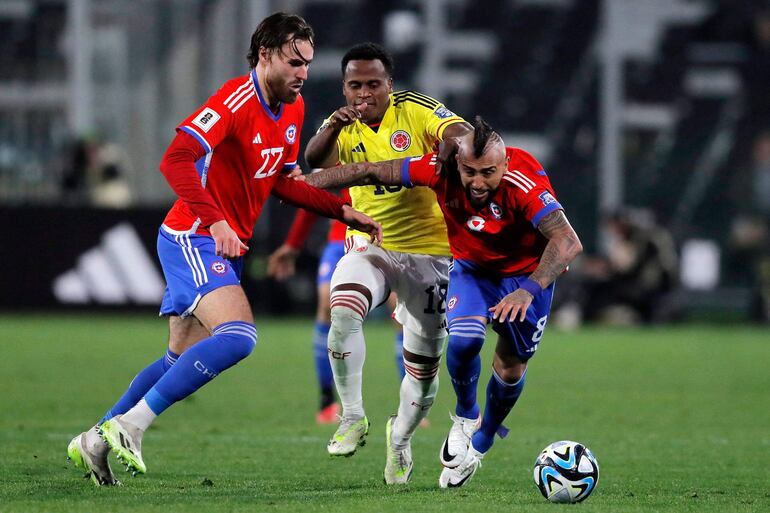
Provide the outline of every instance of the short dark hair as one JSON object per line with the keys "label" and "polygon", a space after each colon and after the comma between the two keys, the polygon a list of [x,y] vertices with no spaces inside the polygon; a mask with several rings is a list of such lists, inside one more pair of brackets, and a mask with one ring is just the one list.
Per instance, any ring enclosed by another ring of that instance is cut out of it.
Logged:
{"label": "short dark hair", "polygon": [[474,130],[473,149],[475,158],[480,158],[483,154],[490,142],[495,142],[502,139],[494,130],[481,116],[477,115],[472,124]]}
{"label": "short dark hair", "polygon": [[347,64],[352,60],[380,60],[390,78],[393,76],[394,68],[394,60],[388,51],[382,46],[378,44],[370,42],[365,42],[354,46],[349,49],[343,57],[341,64],[341,68],[343,79],[345,75]]}
{"label": "short dark hair", "polygon": [[255,68],[259,61],[259,49],[263,47],[271,51],[279,49],[287,42],[291,41],[296,48],[296,40],[308,41],[314,47],[314,31],[302,17],[281,12],[277,12],[262,20],[251,37],[250,49],[247,55],[247,60],[251,68]]}

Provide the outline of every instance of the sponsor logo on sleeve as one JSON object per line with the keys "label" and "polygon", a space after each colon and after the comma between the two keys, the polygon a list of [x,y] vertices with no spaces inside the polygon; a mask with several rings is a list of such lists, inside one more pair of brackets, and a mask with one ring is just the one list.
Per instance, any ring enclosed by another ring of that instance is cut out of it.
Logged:
{"label": "sponsor logo on sleeve", "polygon": [[295,142],[297,134],[297,130],[296,125],[292,123],[292,124],[288,126],[285,132],[285,139],[288,144],[292,144]]}
{"label": "sponsor logo on sleeve", "polygon": [[402,152],[406,150],[410,147],[411,143],[411,137],[406,131],[402,130],[397,130],[392,134],[390,139],[390,143],[392,147],[395,151]]}
{"label": "sponsor logo on sleeve", "polygon": [[543,206],[546,206],[557,201],[555,199],[548,191],[545,191],[539,195],[539,197],[543,204]]}
{"label": "sponsor logo on sleeve", "polygon": [[433,113],[434,115],[440,119],[445,119],[450,117],[455,116],[455,114],[444,106],[439,106]]}
{"label": "sponsor logo on sleeve", "polygon": [[207,106],[201,113],[192,120],[192,123],[199,128],[205,133],[208,133],[212,126],[213,126],[222,118],[217,112]]}

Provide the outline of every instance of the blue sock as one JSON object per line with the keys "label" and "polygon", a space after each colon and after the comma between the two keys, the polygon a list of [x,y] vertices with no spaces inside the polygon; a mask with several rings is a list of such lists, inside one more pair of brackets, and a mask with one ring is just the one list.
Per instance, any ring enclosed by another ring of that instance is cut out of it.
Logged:
{"label": "blue sock", "polygon": [[477,385],[480,373],[481,363],[479,354],[485,340],[486,328],[483,322],[473,319],[463,319],[450,322],[446,361],[450,377],[457,397],[456,414],[466,418],[478,418],[480,410],[477,401]]}
{"label": "blue sock", "polygon": [[329,360],[327,348],[327,342],[330,325],[327,323],[316,322],[315,327],[313,343],[313,351],[315,368],[319,386],[322,392],[328,390],[332,390],[333,386],[333,375]]}
{"label": "blue sock", "polygon": [[500,428],[503,421],[517,401],[525,385],[526,371],[516,383],[510,384],[503,381],[493,369],[487,388],[487,400],[481,425],[478,431],[473,435],[472,442],[474,448],[483,453],[487,452],[494,442],[494,436]]}
{"label": "blue sock", "polygon": [[99,422],[101,424],[115,416],[126,412],[140,401],[150,389],[177,360],[179,356],[169,349],[165,356],[154,362],[145,368],[136,375],[126,391],[114,405],[110,408]]}
{"label": "blue sock", "polygon": [[157,415],[176,402],[185,398],[212,380],[220,373],[229,368],[248,356],[256,345],[257,337],[256,326],[250,322],[232,321],[217,326],[213,331],[213,335],[198,342],[183,353],[172,368],[163,375],[144,397],[151,410]]}
{"label": "blue sock", "polygon": [[395,336],[394,343],[395,354],[395,358],[397,369],[399,373],[400,382],[405,376],[405,370],[403,358],[403,331],[398,331]]}

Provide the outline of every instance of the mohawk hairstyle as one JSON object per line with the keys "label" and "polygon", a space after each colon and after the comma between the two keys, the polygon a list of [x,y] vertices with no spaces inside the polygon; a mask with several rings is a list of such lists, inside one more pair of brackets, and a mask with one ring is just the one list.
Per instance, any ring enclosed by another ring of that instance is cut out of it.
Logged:
{"label": "mohawk hairstyle", "polygon": [[489,144],[501,140],[501,138],[488,123],[484,121],[482,117],[477,115],[472,124],[474,129],[473,144],[473,150],[475,158],[479,158],[483,155],[486,148]]}
{"label": "mohawk hairstyle", "polygon": [[251,68],[255,68],[259,61],[259,47],[264,47],[271,52],[278,50],[287,42],[291,42],[293,48],[298,55],[297,40],[307,41],[314,47],[314,33],[312,28],[302,17],[281,12],[277,12],[264,19],[258,26],[251,38],[250,48],[246,58]]}
{"label": "mohawk hairstyle", "polygon": [[342,77],[346,76],[345,75],[347,64],[352,60],[380,60],[387,74],[392,78],[395,66],[393,58],[387,50],[382,46],[378,44],[370,42],[365,42],[354,46],[349,49],[343,57],[341,64]]}

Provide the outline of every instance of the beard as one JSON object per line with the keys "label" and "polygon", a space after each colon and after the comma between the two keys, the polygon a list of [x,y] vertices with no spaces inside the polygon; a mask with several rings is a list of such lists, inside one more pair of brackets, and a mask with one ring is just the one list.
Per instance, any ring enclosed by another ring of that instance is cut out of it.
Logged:
{"label": "beard", "polygon": [[281,102],[289,104],[294,103],[297,99],[299,92],[289,87],[288,83],[278,78],[271,76],[266,76],[266,83],[277,99]]}

